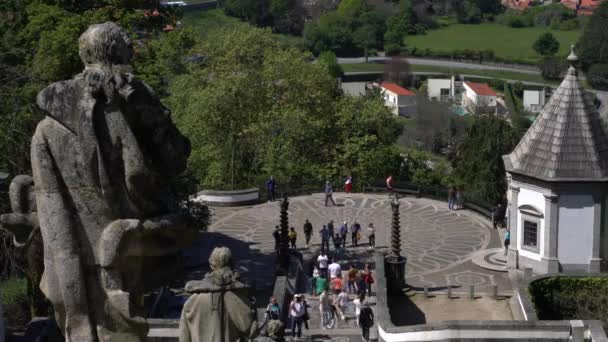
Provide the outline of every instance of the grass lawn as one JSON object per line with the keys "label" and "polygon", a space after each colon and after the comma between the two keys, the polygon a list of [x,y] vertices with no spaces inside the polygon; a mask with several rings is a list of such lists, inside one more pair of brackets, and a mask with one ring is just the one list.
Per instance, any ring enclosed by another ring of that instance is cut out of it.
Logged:
{"label": "grass lawn", "polygon": [[[465,68],[454,68],[434,66],[414,65],[410,65],[412,72],[432,72],[448,74],[462,74],[466,75],[487,77],[501,79],[505,79],[521,81],[536,82],[550,84],[557,84],[557,82],[543,80],[541,76],[537,75],[514,72],[495,70],[480,70]],[[382,72],[384,69],[384,65],[379,63],[362,63],[358,64],[341,64],[341,66],[345,72]]]}
{"label": "grass lawn", "polygon": [[[189,27],[202,34],[205,35],[206,32],[221,28],[240,28],[249,27],[250,24],[240,20],[240,19],[228,16],[220,9],[213,9],[215,10],[203,11],[194,11],[185,13],[182,19],[183,27]],[[273,35],[283,46],[296,47],[303,44],[303,38],[298,36],[273,33]]]}
{"label": "grass lawn", "polygon": [[575,44],[582,32],[581,30],[566,31],[552,30],[540,27],[520,28],[514,28],[493,23],[484,23],[477,25],[454,24],[438,29],[429,31],[424,35],[407,36],[405,40],[407,48],[415,47],[419,49],[430,49],[434,51],[447,51],[470,49],[492,49],[496,56],[502,58],[532,62],[536,62],[540,58],[531,47],[542,33],[551,32],[560,43],[559,55],[567,56],[571,44]]}

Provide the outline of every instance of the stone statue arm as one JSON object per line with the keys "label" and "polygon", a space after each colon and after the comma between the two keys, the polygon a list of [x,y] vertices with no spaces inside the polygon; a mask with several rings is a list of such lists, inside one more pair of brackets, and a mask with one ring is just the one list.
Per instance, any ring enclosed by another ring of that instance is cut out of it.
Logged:
{"label": "stone statue arm", "polygon": [[241,337],[246,338],[254,338],[257,333],[257,322],[251,317],[250,304],[246,297],[243,293],[227,292],[225,296],[225,304],[227,308],[229,308],[228,312],[231,321],[238,331],[242,334]]}
{"label": "stone statue arm", "polygon": [[63,314],[62,321],[58,322],[65,329],[66,341],[88,341],[94,335],[94,330],[88,315],[87,296],[77,237],[75,233],[78,228],[73,221],[74,209],[66,200],[67,190],[64,186],[45,137],[39,126],[37,131],[32,140],[31,157],[34,182],[36,187],[36,198],[39,223],[45,247],[45,276],[40,288],[51,301],[56,311]]}

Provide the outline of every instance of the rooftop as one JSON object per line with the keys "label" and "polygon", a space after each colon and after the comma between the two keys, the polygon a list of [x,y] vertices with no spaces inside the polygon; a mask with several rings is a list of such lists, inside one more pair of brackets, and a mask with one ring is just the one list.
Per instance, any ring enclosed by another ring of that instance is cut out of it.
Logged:
{"label": "rooftop", "polygon": [[578,59],[573,51],[568,58],[571,65],[566,76],[547,104],[511,154],[503,156],[505,167],[508,172],[524,175],[546,181],[608,181],[608,137],[604,124],[591,100],[585,96],[584,90],[579,84],[575,64]]}
{"label": "rooftop", "polygon": [[380,86],[385,89],[394,93],[398,95],[409,96],[415,96],[415,93],[404,88],[395,83],[389,82],[382,82]]}
{"label": "rooftop", "polygon": [[479,95],[486,96],[497,96],[497,93],[488,85],[484,83],[480,83],[470,82],[466,81],[468,82],[464,82],[469,88],[477,94]]}

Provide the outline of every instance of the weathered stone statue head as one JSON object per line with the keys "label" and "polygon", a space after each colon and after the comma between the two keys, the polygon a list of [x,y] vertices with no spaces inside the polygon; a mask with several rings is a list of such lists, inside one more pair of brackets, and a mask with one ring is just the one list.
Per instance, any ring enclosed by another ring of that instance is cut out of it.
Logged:
{"label": "weathered stone statue head", "polygon": [[175,128],[169,111],[150,87],[124,70],[132,56],[131,43],[126,32],[114,23],[108,22],[90,27],[79,39],[80,56],[85,65],[85,70],[70,80],[54,83],[39,93],[37,103],[47,116],[39,123],[32,141],[32,166],[40,228],[44,244],[45,266],[40,287],[54,307],[57,320],[68,341],[139,341],[144,339],[147,329],[141,295],[175,277],[181,248],[191,242],[196,231],[184,214],[174,212],[170,190],[172,180],[185,170],[190,151],[189,141]]}
{"label": "weathered stone statue head", "polygon": [[112,22],[107,22],[102,24],[92,25],[82,34],[79,40],[79,55],[85,66],[86,67],[99,66],[128,65],[133,55],[132,43],[127,34],[121,27]]}

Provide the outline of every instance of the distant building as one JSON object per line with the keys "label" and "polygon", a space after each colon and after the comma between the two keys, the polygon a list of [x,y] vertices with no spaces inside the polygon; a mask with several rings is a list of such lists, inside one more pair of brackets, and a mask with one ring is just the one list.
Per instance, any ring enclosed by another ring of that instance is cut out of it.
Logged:
{"label": "distant building", "polygon": [[476,83],[467,81],[463,83],[465,91],[462,102],[463,107],[472,113],[477,114],[495,114],[496,112],[498,94],[490,87],[484,83]]}
{"label": "distant building", "polygon": [[379,88],[382,95],[385,101],[386,106],[392,109],[393,113],[400,116],[410,117],[416,114],[416,94],[394,83],[388,82],[384,82],[380,84],[374,84],[374,86]]}
{"label": "distant building", "polygon": [[504,6],[512,9],[523,10],[529,7],[533,1],[531,0],[502,0],[503,7]]}
{"label": "distant building", "polygon": [[592,15],[595,10],[604,0],[561,0],[561,3],[565,6],[577,12],[577,15]]}
{"label": "distant building", "polygon": [[454,77],[450,79],[427,79],[427,88],[428,98],[431,100],[436,100],[445,102],[448,101],[452,101],[458,103],[460,103],[462,99],[462,93],[464,92],[463,83],[462,81],[456,81]]}
{"label": "distant building", "polygon": [[608,134],[592,101],[585,97],[583,89],[579,82],[575,65],[578,59],[572,52],[568,58],[572,65],[562,83],[513,151],[508,155],[503,156],[508,182],[507,196],[509,204],[507,213],[510,236],[507,263],[510,268],[531,268],[538,274],[572,271],[599,272],[602,261],[608,259],[608,148]]}
{"label": "distant building", "polygon": [[534,113],[538,113],[541,112],[545,104],[546,99],[546,95],[545,90],[524,90],[523,99],[524,110]]}

